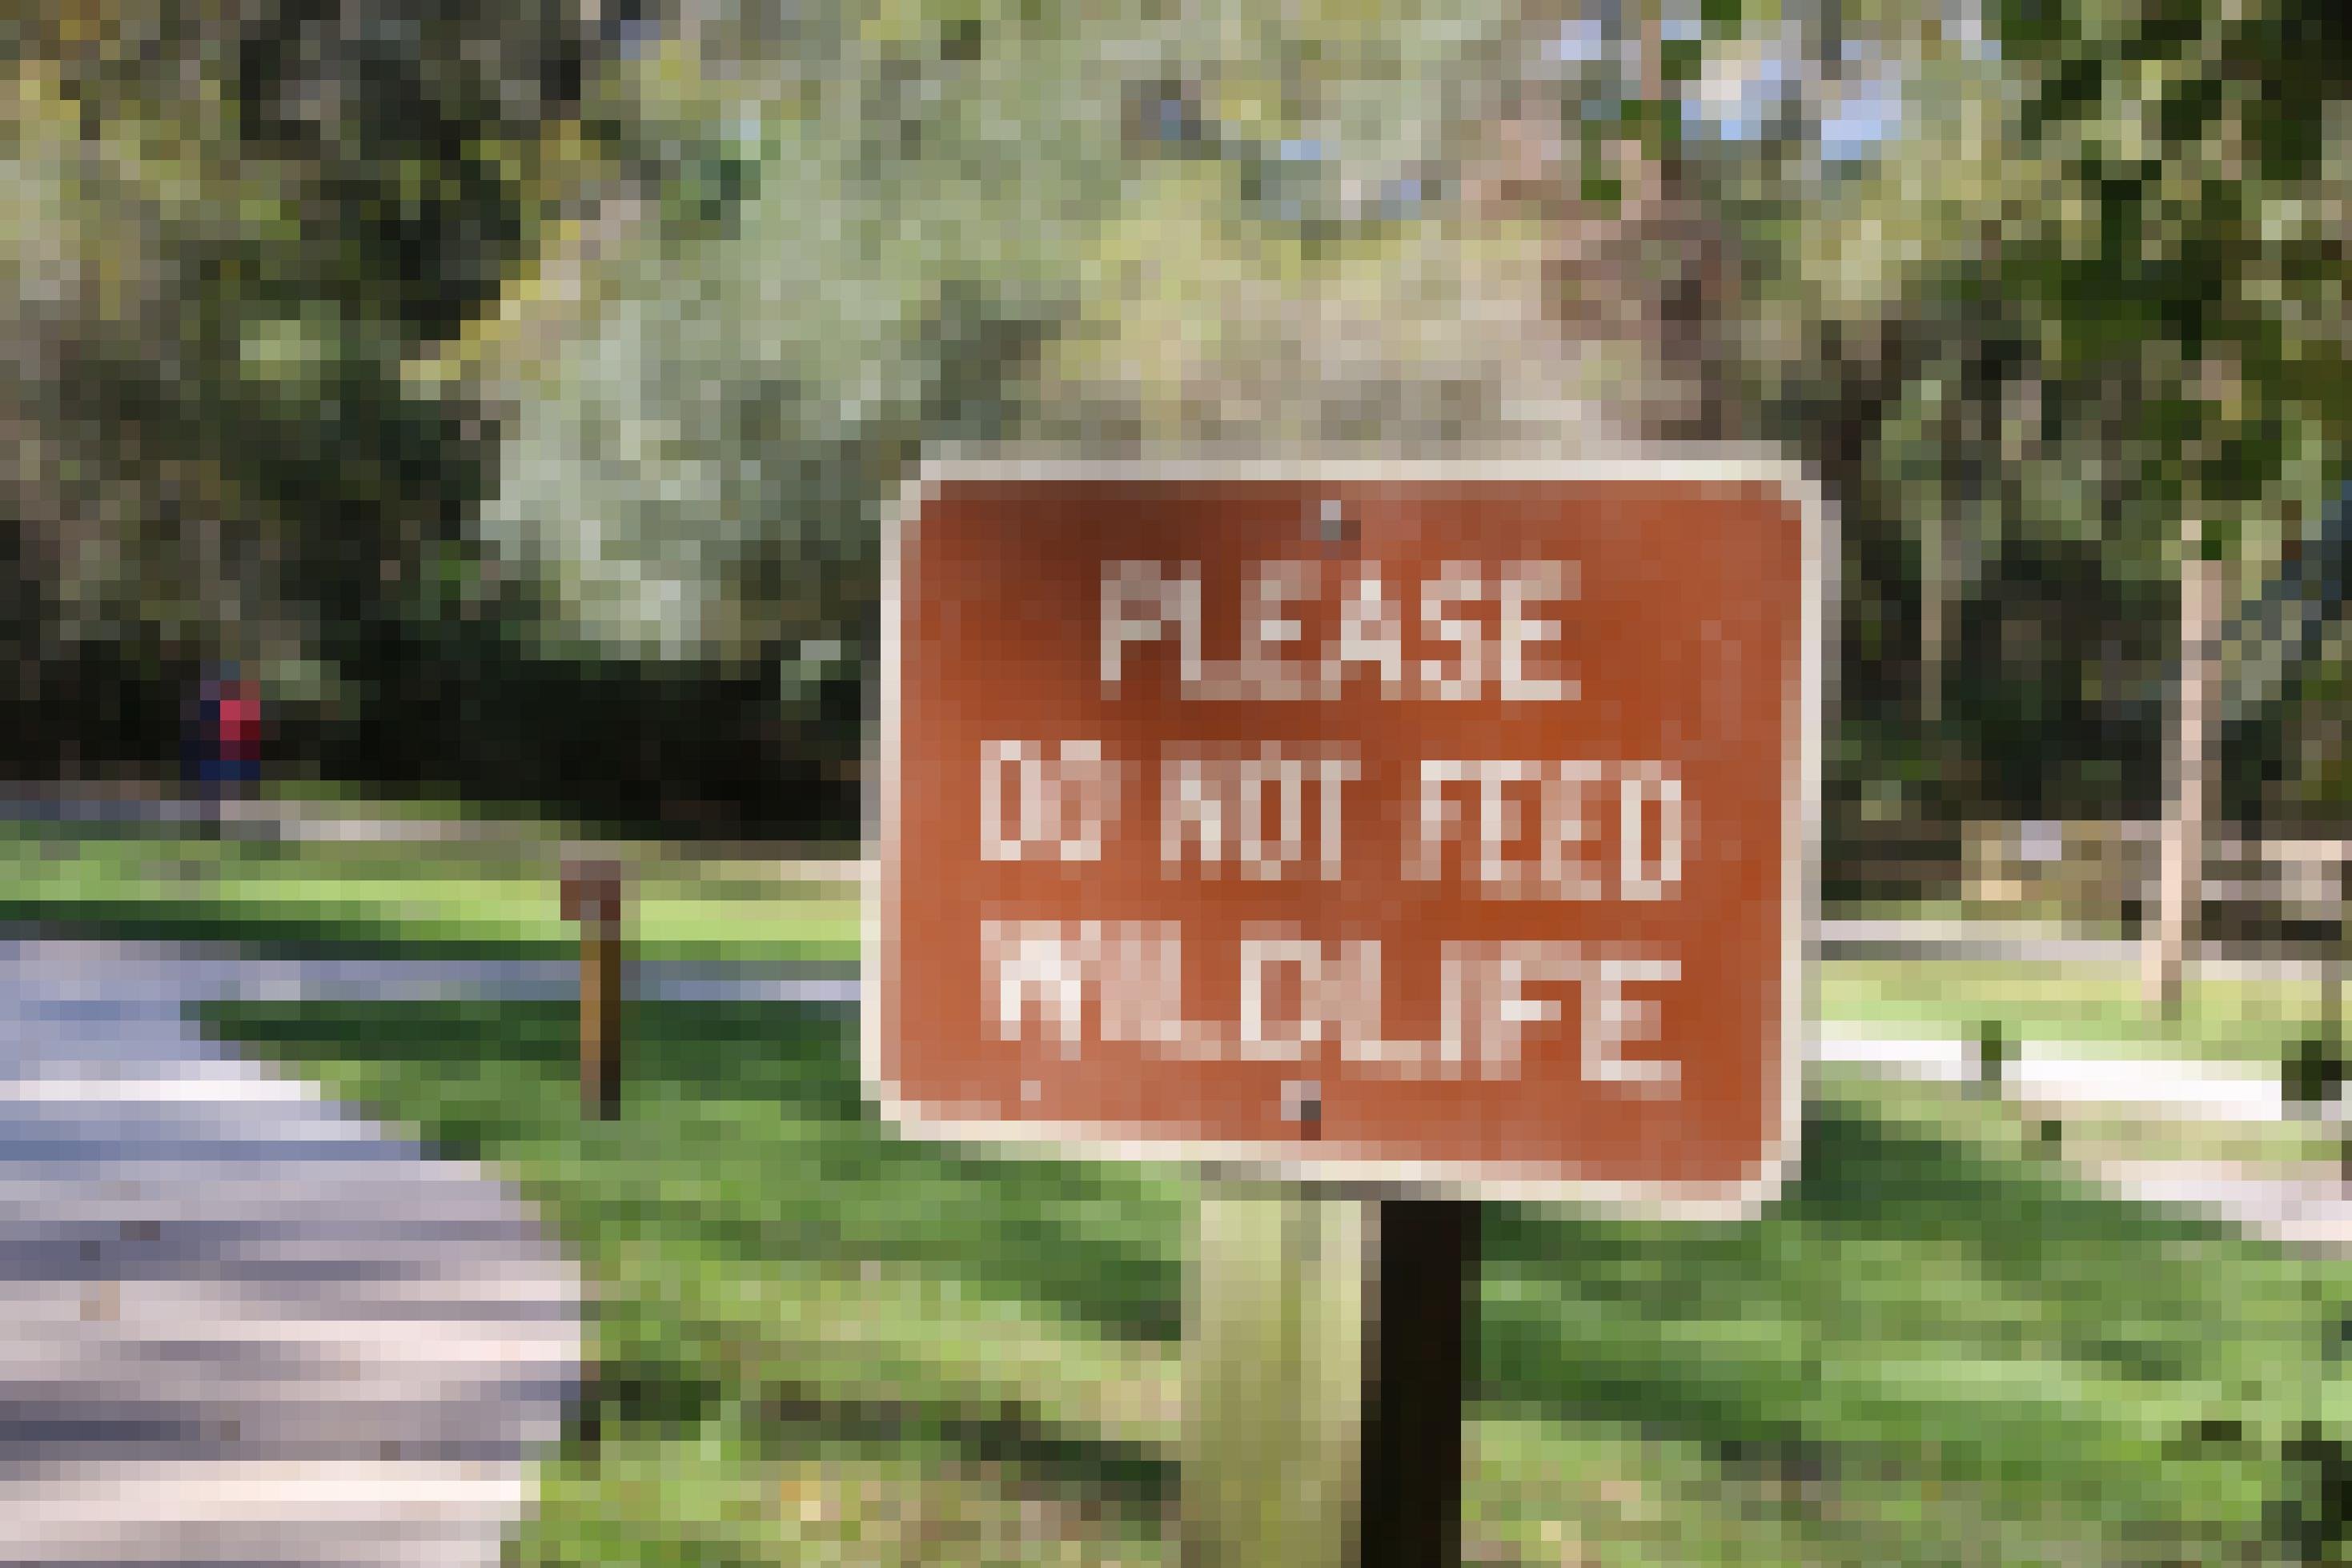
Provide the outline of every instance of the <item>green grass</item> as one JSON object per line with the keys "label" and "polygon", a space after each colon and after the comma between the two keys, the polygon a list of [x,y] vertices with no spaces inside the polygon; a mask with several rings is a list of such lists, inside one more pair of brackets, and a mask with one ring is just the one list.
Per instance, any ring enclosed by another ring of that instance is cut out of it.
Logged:
{"label": "green grass", "polygon": [[[59,934],[232,941],[280,949],[562,955],[576,950],[577,928],[561,920],[555,888],[564,842],[551,824],[520,824],[511,838],[415,843],[214,841],[164,830],[0,823],[0,923],[35,925]],[[2315,986],[2192,979],[2179,1018],[2166,1019],[2144,1004],[2131,967],[2019,962],[1837,959],[1817,967],[1817,1011],[1832,1028],[1968,1038],[1983,1023],[2089,1053],[2171,1054],[2269,1067],[2319,1018]],[[838,865],[696,856],[654,843],[605,846],[631,869],[634,953],[654,958],[851,961],[858,950],[860,895]]]}
{"label": "green grass", "polygon": [[[233,839],[219,842],[171,831],[0,824],[0,922],[36,924],[51,933],[165,940],[221,940],[285,950],[395,950],[404,956],[576,953],[579,930],[561,918],[558,888],[563,847],[553,838],[499,842],[285,842]],[[835,877],[798,875],[782,862],[703,860],[655,846],[616,844],[600,850],[630,868],[633,952],[648,958],[850,960],[857,954],[859,907],[856,885]]]}
{"label": "green grass", "polygon": [[[546,1472],[541,1508],[512,1551],[513,1563],[1171,1563],[1183,1252],[1196,1187],[1184,1171],[980,1156],[896,1140],[862,1103],[849,1026],[819,1009],[651,1003],[631,1009],[625,1113],[611,1124],[578,1121],[573,1011],[559,1005],[303,1004],[216,1008],[212,1023],[457,1155],[488,1159],[540,1200],[603,1291],[600,1442],[572,1441]],[[2211,1224],[2110,1201],[2000,1126],[1945,1127],[1856,1082],[1824,1090],[1808,1113],[1801,1176],[1756,1222],[1667,1225],[1496,1205],[1486,1223],[1479,1382],[1465,1507],[1483,1561],[1516,1563],[1993,1563],[2284,1562],[2280,1509],[2317,1494],[2282,1456],[2305,1419],[2352,1427],[2352,1390],[2328,1344],[2352,1288],[2352,1265],[2292,1256]]]}
{"label": "green grass", "polygon": [[[414,956],[569,956],[577,951],[578,929],[560,918],[556,885],[564,841],[544,824],[519,824],[513,836],[404,842],[215,841],[155,829],[0,823],[0,919],[58,934],[234,942],[263,949]],[[2316,1024],[2316,988],[2265,982],[2191,981],[2180,1017],[2167,1020],[2141,1003],[2137,974],[2124,967],[2021,962],[1838,959],[1818,966],[1818,1006],[1832,1029],[1968,1039],[1990,1020],[2008,1033],[2084,1053],[2176,1054],[2268,1070]],[[699,856],[655,843],[605,846],[630,868],[633,954],[641,958],[851,961],[858,953],[860,893],[837,865]],[[2242,1130],[2074,1113],[2068,1117],[2067,1144],[2084,1159],[2188,1157],[2288,1165],[2329,1156],[2325,1142],[2305,1126]],[[1948,1095],[1937,1114],[1971,1115],[1968,1103]]]}

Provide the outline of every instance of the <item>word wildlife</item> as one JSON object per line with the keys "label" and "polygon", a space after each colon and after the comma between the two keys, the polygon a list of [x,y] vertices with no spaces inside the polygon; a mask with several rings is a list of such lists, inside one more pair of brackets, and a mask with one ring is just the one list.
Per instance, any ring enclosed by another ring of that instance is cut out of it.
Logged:
{"label": "word wildlife", "polygon": [[[1573,1021],[1582,1077],[1647,1095],[1676,1092],[1680,1064],[1625,1052],[1656,1035],[1657,1004],[1627,989],[1678,980],[1680,963],[1655,952],[1558,942],[1446,942],[1440,950],[1441,1030],[1433,1041],[1384,1039],[1378,941],[1318,942],[1284,925],[1244,928],[1224,959],[1241,1015],[1231,1024],[1182,1019],[1185,955],[1178,922],[987,920],[981,930],[988,1026],[999,1040],[1051,1041],[1074,1057],[1087,1038],[1181,1058],[1302,1061],[1327,1050],[1354,1070],[1423,1078],[1516,1078],[1531,1030]],[[1101,578],[1100,690],[1115,698],[1156,677],[1187,700],[1321,703],[1369,691],[1396,701],[1576,702],[1581,685],[1549,656],[1559,625],[1536,612],[1574,598],[1574,562],[1446,563],[1416,585],[1414,630],[1373,569],[1329,582],[1315,560],[1264,561],[1242,584],[1234,656],[1208,657],[1198,562],[1106,561]],[[1482,899],[1660,902],[1679,893],[1687,816],[1680,776],[1661,761],[1447,757],[1419,759],[1406,787],[1415,806],[1392,870],[1403,883],[1454,883]],[[1156,759],[1156,820],[1147,831],[1162,878],[1345,882],[1351,788],[1366,782],[1363,758],[1352,746],[1267,743],[1246,747],[1172,746]],[[979,751],[982,860],[1100,863],[1113,847],[1139,764],[1107,757],[1097,739],[986,739]],[[1328,633],[1312,648],[1299,610],[1312,604]]]}

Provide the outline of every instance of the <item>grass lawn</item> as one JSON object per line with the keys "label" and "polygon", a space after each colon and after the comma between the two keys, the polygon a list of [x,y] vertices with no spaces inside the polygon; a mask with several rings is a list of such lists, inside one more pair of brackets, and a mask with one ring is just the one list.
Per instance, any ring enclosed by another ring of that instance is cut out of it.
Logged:
{"label": "grass lawn", "polygon": [[[238,941],[270,948],[562,956],[576,950],[577,929],[560,919],[556,885],[564,842],[552,826],[522,826],[511,839],[414,842],[208,841],[162,829],[0,822],[0,919],[63,934]],[[2268,1067],[2319,1019],[2318,988],[2272,981],[2191,980],[2179,1018],[2166,1020],[2141,1003],[2137,974],[2127,967],[2024,962],[1832,959],[1817,967],[1817,1013],[1837,1030],[1971,1039],[1983,1023],[2085,1053],[2174,1054]],[[859,885],[842,865],[715,858],[656,844],[612,844],[606,851],[630,868],[635,953],[652,958],[855,959],[859,935]]]}
{"label": "grass lawn", "polygon": [[[556,883],[565,841],[557,824],[507,823],[498,838],[401,841],[207,840],[152,826],[0,822],[0,921],[75,935],[235,940],[266,947],[563,955],[576,950],[577,929],[560,919]],[[2269,1067],[2319,1019],[2318,987],[2266,980],[2190,980],[2179,1018],[2165,1019],[2141,1002],[2137,972],[2123,965],[1842,958],[1817,965],[1816,1012],[1837,1030],[1971,1039],[1983,1023],[2085,1053],[2174,1054]],[[630,869],[635,953],[643,957],[851,960],[857,955],[860,900],[855,871],[843,863],[727,859],[659,844],[611,843],[603,850]],[[330,808],[376,816],[364,802]]]}
{"label": "grass lawn", "polygon": [[[509,1553],[513,1563],[1171,1563],[1183,1259],[1196,1186],[1184,1171],[974,1156],[896,1140],[861,1102],[851,1025],[826,1009],[649,1002],[632,1009],[625,1113],[611,1124],[578,1121],[572,1009],[518,1003],[225,1005],[210,1024],[457,1155],[488,1160],[541,1201],[603,1292],[599,1440],[575,1437],[544,1473],[541,1508]],[[1511,1205],[1489,1209],[1467,1513],[1483,1560],[1507,1563],[2239,1563],[2287,1561],[2295,1521],[2326,1507],[2326,1485],[2294,1444],[2309,1420],[2352,1433],[2341,1328],[2352,1268],[2243,1240],[2223,1228],[2106,1199],[1992,1123],[1964,1128],[1900,1113],[1879,1085],[1834,1082],[1810,1107],[1802,1175],[1760,1220],[1742,1225],[1596,1220]]]}
{"label": "grass lawn", "polygon": [[[564,842],[550,824],[517,824],[509,837],[404,841],[209,840],[153,827],[0,823],[0,919],[60,934],[233,941],[268,950],[567,957],[577,952],[577,928],[560,918],[556,885]],[[2165,1020],[2140,1003],[2137,975],[2123,967],[2025,962],[1836,959],[1817,967],[1817,1009],[1835,1031],[1966,1039],[1991,1021],[2005,1032],[2084,1054],[2182,1054],[2268,1071],[2317,1020],[2316,987],[2268,981],[2192,980],[2179,1019]],[[657,844],[612,844],[608,852],[630,868],[634,955],[650,958],[852,961],[859,938],[859,883],[839,865],[715,858]],[[2307,1124],[2250,1129],[2076,1113],[2067,1122],[2065,1145],[2077,1159],[2196,1158],[2287,1165],[2333,1157],[2326,1138]],[[1897,1082],[1885,1088],[1888,1103],[1956,1129],[1979,1110],[1958,1093]]]}
{"label": "grass lawn", "polygon": [[[0,823],[0,922],[34,924],[58,934],[172,940],[233,940],[279,950],[394,950],[407,956],[570,955],[578,949],[578,928],[562,920],[557,890],[563,847],[552,835],[491,843],[436,840],[419,842],[212,841],[156,829]],[[852,960],[857,952],[860,911],[856,883],[773,862],[709,860],[660,846],[618,844],[604,851],[630,868],[634,952],[651,958]]]}

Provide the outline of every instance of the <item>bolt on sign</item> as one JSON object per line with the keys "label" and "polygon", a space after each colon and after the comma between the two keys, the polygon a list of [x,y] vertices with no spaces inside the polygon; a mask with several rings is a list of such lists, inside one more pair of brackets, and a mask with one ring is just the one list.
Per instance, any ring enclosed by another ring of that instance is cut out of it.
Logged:
{"label": "bolt on sign", "polygon": [[884,1110],[911,1135],[1051,1144],[1093,1157],[1189,1158],[1308,1178],[1435,1186],[1496,1197],[1616,1201],[1682,1212],[1740,1213],[1773,1192],[1795,1153],[1804,940],[1811,920],[1824,604],[1821,506],[1797,469],[1766,460],[1642,460],[1560,464],[1157,465],[954,464],[928,470],[900,504],[887,566],[877,895],[865,944],[865,1070]]}

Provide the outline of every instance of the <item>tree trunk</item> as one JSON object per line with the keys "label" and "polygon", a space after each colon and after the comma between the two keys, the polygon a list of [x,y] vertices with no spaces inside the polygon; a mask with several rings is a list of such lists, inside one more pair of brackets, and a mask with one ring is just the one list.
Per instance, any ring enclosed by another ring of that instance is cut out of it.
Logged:
{"label": "tree trunk", "polygon": [[2221,562],[2205,559],[2193,524],[2185,533],[2181,591],[2181,652],[2166,819],[2162,831],[2158,920],[2152,936],[2143,938],[2143,983],[2147,998],[2168,1017],[2177,1016],[2181,1003],[2182,975],[2189,945],[2194,938],[2200,902],[2206,823],[2213,768],[2207,750],[2221,605],[2222,570]]}

